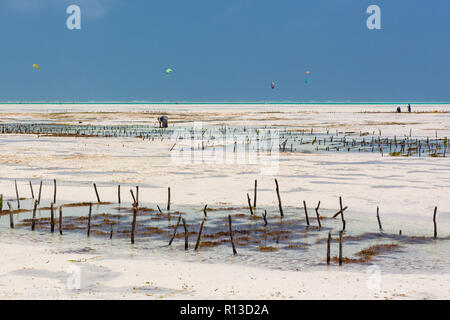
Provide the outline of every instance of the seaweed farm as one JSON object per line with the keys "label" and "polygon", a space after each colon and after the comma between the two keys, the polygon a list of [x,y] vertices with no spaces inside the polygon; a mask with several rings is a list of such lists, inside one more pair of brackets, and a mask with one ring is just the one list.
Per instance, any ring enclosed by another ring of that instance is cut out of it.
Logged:
{"label": "seaweed farm", "polygon": [[20,134],[37,135],[43,137],[51,136],[56,137],[97,137],[101,138],[130,137],[149,141],[162,140],[170,140],[174,142],[170,151],[200,150],[213,151],[217,148],[226,147],[232,152],[247,151],[268,152],[310,153],[339,152],[378,153],[382,156],[425,157],[446,157],[450,147],[447,137],[438,137],[437,130],[434,136],[413,136],[411,131],[402,137],[392,136],[383,136],[381,130],[377,132],[350,131],[334,130],[327,129],[323,132],[317,132],[313,129],[287,129],[281,130],[276,127],[262,127],[196,126],[192,127],[180,126],[164,129],[146,125],[118,125],[114,126],[100,125],[84,125],[41,123],[8,123],[0,125],[0,134]]}
{"label": "seaweed farm", "polygon": [[[127,298],[139,297],[224,298],[375,298],[417,297],[430,299],[448,296],[450,265],[450,222],[448,196],[450,181],[448,161],[449,106],[419,106],[411,113],[393,113],[394,106],[263,106],[192,106],[172,104],[155,106],[113,105],[86,106],[26,105],[7,107],[0,122],[0,237],[6,258],[1,271],[5,288],[14,284],[13,296],[21,288],[22,295],[40,297],[45,287],[48,296]],[[78,292],[66,290],[71,270],[80,270],[82,283]],[[168,115],[168,128],[159,128],[157,116]]]}
{"label": "seaweed farm", "polygon": [[[428,219],[414,219],[413,223],[407,216],[384,219],[382,212],[375,212],[371,216],[351,211],[351,204],[347,204],[344,199],[336,199],[336,208],[327,208],[305,201],[306,207],[257,207],[248,195],[250,205],[236,206],[200,206],[172,204],[163,205],[138,201],[139,190],[129,190],[132,197],[139,204],[102,202],[94,203],[39,203],[29,198],[4,198],[0,221],[2,238],[8,229],[17,236],[26,240],[55,243],[62,247],[93,252],[112,252],[116,255],[132,255],[145,257],[151,255],[191,261],[233,263],[287,270],[320,270],[324,268],[339,268],[340,263],[345,270],[364,270],[370,265],[376,265],[390,272],[413,272],[420,267],[420,272],[450,272],[450,225],[448,219],[440,219],[437,213],[438,227],[433,230],[433,211]],[[341,248],[343,255],[339,255],[340,237],[343,227]],[[230,236],[230,218],[233,242]],[[327,254],[328,244],[331,250]],[[97,185],[95,191],[98,197]]]}

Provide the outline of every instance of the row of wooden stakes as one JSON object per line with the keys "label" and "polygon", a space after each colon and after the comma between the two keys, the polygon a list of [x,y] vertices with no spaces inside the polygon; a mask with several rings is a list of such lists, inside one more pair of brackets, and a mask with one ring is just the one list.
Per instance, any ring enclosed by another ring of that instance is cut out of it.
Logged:
{"label": "row of wooden stakes", "polygon": [[[133,216],[131,230],[131,243],[134,244],[136,220],[137,214],[139,210],[139,186],[136,186],[136,195],[131,188],[130,193],[132,197]],[[339,233],[339,265],[342,265],[342,249],[343,235],[346,227],[346,223],[343,212],[349,208],[343,206],[342,197],[339,197],[340,210],[332,217],[335,218],[340,215],[342,222],[342,229]],[[54,214],[55,210],[57,185],[55,178],[53,181],[54,186],[53,201],[50,206],[50,229],[53,234],[55,229]],[[170,247],[176,235],[179,225],[182,222],[185,233],[185,250],[188,250],[188,232],[185,219],[180,214],[173,235],[169,242]],[[32,219],[31,230],[35,230],[36,211],[41,199],[42,181],[40,181],[38,199],[34,201]],[[247,200],[251,216],[254,214],[253,209],[256,208],[257,198],[257,179],[254,182],[254,189],[253,206],[249,195],[247,192]],[[278,182],[275,178],[275,190],[277,195],[280,217],[283,219],[284,215]],[[206,220],[207,215],[206,208],[206,204],[203,211],[205,217],[201,223],[195,247],[195,251],[199,248],[203,226]],[[236,255],[237,253],[233,237],[231,215],[228,215],[229,229],[229,234],[232,246],[233,254]],[[328,235],[327,248],[327,264],[330,264],[330,256],[331,230]],[[14,229],[13,212],[12,204],[8,202],[10,221],[10,227]],[[437,225],[436,221],[437,207],[435,207],[433,216],[434,230],[434,239],[437,239]],[[322,227],[319,211],[320,205],[320,200],[315,210],[319,229],[323,228]],[[89,210],[87,232],[88,237],[90,234],[90,224],[92,212],[92,203],[90,203]],[[62,236],[62,206],[59,206],[59,232]],[[310,226],[309,217],[305,200],[303,204],[307,226]],[[15,181],[15,187],[18,209],[20,209],[20,199],[16,179]],[[167,212],[170,211],[171,197],[170,187],[168,187]],[[383,230],[379,213],[379,209],[377,206],[377,219],[380,231]],[[94,189],[98,203],[102,203],[101,202],[96,184],[94,183]],[[121,204],[121,186],[118,184],[118,203]],[[263,218],[266,227],[268,223],[266,217],[268,212],[264,210]],[[34,199],[33,184],[29,181],[32,199]],[[2,210],[3,200],[3,195],[0,195],[0,211]],[[113,230],[111,226],[110,239],[113,237]],[[161,214],[162,212],[159,205],[156,206]]]}

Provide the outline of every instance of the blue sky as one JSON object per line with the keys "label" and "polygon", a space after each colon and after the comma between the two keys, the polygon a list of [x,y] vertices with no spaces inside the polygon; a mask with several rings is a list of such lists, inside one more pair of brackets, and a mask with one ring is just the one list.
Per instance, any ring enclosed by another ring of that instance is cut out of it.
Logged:
{"label": "blue sky", "polygon": [[[0,4],[0,101],[7,101],[261,101],[450,101],[450,0],[421,1],[417,0],[313,0],[190,0],[2,0]],[[66,7],[71,4],[78,4],[82,11],[82,30],[68,30],[66,26]],[[381,30],[368,30],[366,26],[366,8],[372,4],[379,5],[382,11]],[[168,78],[163,71],[169,67],[175,70]],[[305,84],[305,70],[310,70],[309,83]],[[274,91],[269,87],[272,80],[278,85]],[[33,63],[39,64],[40,71],[32,70]]]}

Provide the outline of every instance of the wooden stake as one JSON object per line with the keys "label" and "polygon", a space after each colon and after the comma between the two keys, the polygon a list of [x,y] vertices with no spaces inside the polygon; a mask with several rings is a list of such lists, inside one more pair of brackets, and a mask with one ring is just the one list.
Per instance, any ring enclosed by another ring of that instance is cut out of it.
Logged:
{"label": "wooden stake", "polygon": [[329,231],[327,243],[327,265],[330,265],[331,257],[331,238],[332,240],[331,235],[331,231]]}
{"label": "wooden stake", "polygon": [[170,199],[171,201],[170,197],[171,199],[170,187],[168,187],[168,197],[167,210],[170,211]]}
{"label": "wooden stake", "polygon": [[333,214],[333,218],[335,218],[343,212],[349,207],[345,206],[342,210],[339,210],[334,216]]}
{"label": "wooden stake", "polygon": [[90,203],[89,206],[88,222],[87,236],[89,237],[90,235],[90,226],[92,211],[92,203]]}
{"label": "wooden stake", "polygon": [[279,191],[279,187],[277,179],[275,179],[276,186],[276,190],[277,196],[278,197],[279,209],[281,217],[285,216],[283,214],[283,209],[282,207],[280,195]]}
{"label": "wooden stake", "polygon": [[253,215],[253,212],[250,198],[248,193],[247,192],[247,196],[249,208],[251,215]]}
{"label": "wooden stake", "polygon": [[42,185],[42,181],[41,179],[40,184],[38,198],[38,204],[40,204],[41,195]]}
{"label": "wooden stake", "polygon": [[31,230],[34,231],[35,229],[35,225],[36,213],[38,202],[39,201],[34,201],[34,205],[33,210],[32,219]]}
{"label": "wooden stake", "polygon": [[137,207],[135,206],[133,206],[133,218],[132,222],[131,239],[131,243],[134,244],[135,227],[136,223]]}
{"label": "wooden stake", "polygon": [[304,200],[303,202],[305,214],[307,225],[308,226],[310,226],[308,214],[307,210],[306,203]]}
{"label": "wooden stake", "polygon": [[51,217],[50,221],[51,227],[51,233],[54,233],[54,205],[52,202],[50,208],[51,213]]}
{"label": "wooden stake", "polygon": [[14,179],[15,183],[15,188],[17,201],[18,207],[19,210],[20,208],[20,200],[18,190],[16,179],[15,181]]}
{"label": "wooden stake", "polygon": [[317,207],[315,209],[317,219],[319,227],[320,230],[321,228],[321,222],[319,212],[318,212],[320,205],[321,202],[319,200]]}
{"label": "wooden stake", "polygon": [[232,226],[232,222],[231,215],[228,215],[229,223],[229,228],[230,238],[232,246],[233,251],[233,255],[236,255],[237,253],[234,242],[233,237]]}
{"label": "wooden stake", "polygon": [[101,202],[99,196],[97,188],[95,182],[94,185],[93,183],[94,187],[98,203],[100,203]]}
{"label": "wooden stake", "polygon": [[162,215],[162,210],[160,208],[158,204],[157,207],[157,208],[160,214],[161,213]]}
{"label": "wooden stake", "polygon": [[57,191],[56,186],[56,179],[54,179],[54,199],[53,203],[56,204],[56,189]]}
{"label": "wooden stake", "polygon": [[382,228],[382,226],[379,214],[379,208],[377,205],[377,218],[379,226],[380,231],[384,230]]}
{"label": "wooden stake", "polygon": [[196,252],[198,250],[200,243],[201,236],[204,224],[206,220],[206,218],[204,218],[202,222],[200,227],[198,236],[195,248]]}
{"label": "wooden stake", "polygon": [[13,230],[14,226],[13,215],[13,210],[11,204],[8,202],[7,204],[9,208],[10,224],[10,228],[12,228]]}
{"label": "wooden stake", "polygon": [[340,208],[342,221],[343,225],[343,227],[342,231],[345,231],[346,223],[345,219],[344,218],[344,212],[342,202],[342,197],[339,197]]}
{"label": "wooden stake", "polygon": [[437,225],[436,221],[437,207],[435,207],[433,216],[434,228],[434,239],[437,239]]}
{"label": "wooden stake", "polygon": [[181,219],[181,213],[178,218],[178,220],[175,228],[174,231],[173,235],[170,241],[169,242],[169,246],[171,245],[176,235],[177,230],[179,226]]}
{"label": "wooden stake", "polygon": [[266,218],[267,216],[267,212],[268,211],[264,210],[265,211],[263,215],[264,223],[265,223],[264,226],[267,226],[268,223]]}
{"label": "wooden stake", "polygon": [[207,217],[207,213],[206,208],[207,210],[207,206],[206,204],[203,210],[203,211],[205,218]]}
{"label": "wooden stake", "polygon": [[254,202],[253,207],[256,208],[257,198],[257,181],[255,178],[254,191]]}
{"label": "wooden stake", "polygon": [[34,193],[31,180],[29,182],[31,192],[31,196],[33,200],[34,198]]}
{"label": "wooden stake", "polygon": [[60,206],[59,209],[59,232],[61,236],[63,234],[62,229],[62,206]]}
{"label": "wooden stake", "polygon": [[189,250],[188,249],[188,231],[186,223],[184,218],[182,218],[183,225],[185,236],[185,251]]}
{"label": "wooden stake", "polygon": [[134,195],[133,191],[134,190],[130,189],[130,192],[133,199],[133,207],[135,207],[137,205],[135,196]]}
{"label": "wooden stake", "polygon": [[342,258],[343,245],[343,231],[340,231],[339,234],[339,266],[342,266],[342,261],[343,256]]}
{"label": "wooden stake", "polygon": [[121,202],[120,189],[120,185],[118,185],[118,201],[119,205]]}
{"label": "wooden stake", "polygon": [[139,186],[136,186],[136,206],[139,206]]}

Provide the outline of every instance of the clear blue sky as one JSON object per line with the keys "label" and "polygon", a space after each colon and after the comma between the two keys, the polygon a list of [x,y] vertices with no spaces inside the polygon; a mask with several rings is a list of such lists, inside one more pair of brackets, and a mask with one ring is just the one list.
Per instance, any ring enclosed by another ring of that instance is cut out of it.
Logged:
{"label": "clear blue sky", "polygon": [[[450,101],[450,0],[370,0],[165,0],[0,0],[0,101],[119,101],[277,101]],[[71,4],[79,4],[82,11],[82,30],[71,30],[66,29],[66,7]],[[366,10],[369,4],[378,4],[382,11],[382,29],[373,31],[366,28]],[[168,78],[164,72],[167,66],[175,70]],[[310,70],[309,83],[305,85],[305,70]],[[272,91],[269,83],[274,80],[278,87]],[[32,70],[33,63],[39,64],[40,71]]]}

